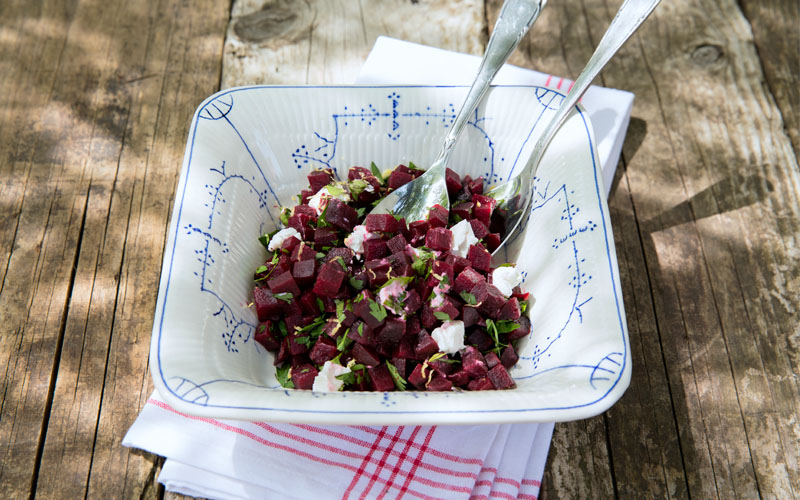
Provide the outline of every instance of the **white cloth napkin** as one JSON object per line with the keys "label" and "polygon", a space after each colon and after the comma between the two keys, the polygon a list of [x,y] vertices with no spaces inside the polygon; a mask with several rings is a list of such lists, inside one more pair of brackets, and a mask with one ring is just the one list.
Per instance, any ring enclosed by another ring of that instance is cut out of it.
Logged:
{"label": "white cloth napkin", "polygon": [[[158,479],[168,491],[216,499],[302,499],[399,498],[487,500],[491,499],[532,500],[537,499],[554,424],[374,427],[318,426],[220,420],[194,417],[178,413],[154,393],[121,443],[125,446],[140,448],[167,458]],[[356,83],[469,84],[477,68],[478,58],[380,36],[362,69]],[[632,94],[593,86],[583,100],[594,126],[607,189],[611,184],[631,110]],[[499,73],[494,83],[540,85],[567,91],[570,81],[507,65]]]}

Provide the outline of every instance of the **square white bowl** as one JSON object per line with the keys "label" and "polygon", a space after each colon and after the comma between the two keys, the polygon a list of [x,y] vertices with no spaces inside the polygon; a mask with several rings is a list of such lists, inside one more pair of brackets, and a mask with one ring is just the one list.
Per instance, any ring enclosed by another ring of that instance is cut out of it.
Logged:
{"label": "square white bowl", "polygon": [[[311,169],[328,166],[344,177],[350,166],[375,163],[383,169],[411,161],[423,168],[433,160],[468,88],[450,86],[255,86],[224,90],[203,101],[194,115],[177,192],[163,265],[151,345],[151,369],[159,394],[178,411],[206,417],[330,424],[396,425],[566,421],[600,414],[620,398],[630,381],[630,352],[614,244],[591,124],[581,108],[577,108],[552,142],[537,175],[532,215],[518,267],[524,275],[523,288],[537,299],[529,310],[533,332],[519,342],[520,362],[510,371],[518,386],[513,390],[473,392],[353,392],[323,393],[283,389],[274,378],[273,356],[252,339],[257,320],[252,306],[252,273],[267,256],[256,237],[277,227],[277,205],[291,206],[293,196],[308,184],[305,177]],[[523,163],[563,95],[545,87],[492,87],[459,141],[449,166],[461,174],[481,175],[491,183],[506,180]]]}

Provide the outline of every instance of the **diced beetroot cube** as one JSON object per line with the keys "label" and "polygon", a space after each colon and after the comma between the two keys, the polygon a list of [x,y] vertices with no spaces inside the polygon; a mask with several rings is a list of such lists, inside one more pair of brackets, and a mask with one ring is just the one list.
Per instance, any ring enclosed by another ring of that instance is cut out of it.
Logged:
{"label": "diced beetroot cube", "polygon": [[477,379],[474,379],[469,382],[466,389],[473,391],[487,390],[491,390],[495,389],[491,381],[488,376],[484,376]]}
{"label": "diced beetroot cube", "polygon": [[429,222],[425,220],[411,222],[408,226],[409,230],[412,234],[412,240],[411,242],[412,246],[416,246],[413,240],[414,239],[424,238],[427,232],[430,228]]}
{"label": "diced beetroot cube", "polygon": [[478,177],[477,179],[470,181],[469,186],[470,191],[474,194],[482,194],[483,192],[484,182],[482,177]]}
{"label": "diced beetroot cube", "polygon": [[450,358],[447,354],[445,356],[436,360],[432,362],[429,362],[429,366],[435,370],[443,375],[449,375],[453,370],[454,365],[450,363]]}
{"label": "diced beetroot cube", "polygon": [[448,251],[451,249],[453,241],[453,236],[451,231],[443,227],[434,227],[429,229],[426,235],[425,242],[426,246],[433,250],[444,251]]}
{"label": "diced beetroot cube", "polygon": [[481,317],[475,307],[468,307],[466,306],[462,308],[462,320],[466,329],[472,326],[476,325],[481,321]]}
{"label": "diced beetroot cube", "polygon": [[515,386],[515,382],[506,369],[502,364],[497,364],[488,371],[488,376],[495,388],[500,389],[507,389]]}
{"label": "diced beetroot cube", "polygon": [[405,379],[406,369],[408,364],[407,359],[395,357],[391,359],[392,366],[394,365],[400,377]]}
{"label": "diced beetroot cube", "polygon": [[298,339],[302,339],[304,336],[307,340],[307,333],[303,332],[295,331],[292,333],[290,333],[288,337],[289,341],[289,351],[293,356],[307,352],[308,348],[307,344],[298,342]]}
{"label": "diced beetroot cube", "polygon": [[313,291],[305,291],[297,302],[302,314],[307,316],[318,315],[322,312],[317,301],[317,298]]}
{"label": "diced beetroot cube", "polygon": [[319,372],[312,364],[306,364],[298,367],[293,367],[291,371],[291,379],[296,389],[307,390],[311,390],[315,378]]}
{"label": "diced beetroot cube", "polygon": [[397,358],[412,359],[416,359],[416,354],[414,348],[411,343],[407,337],[400,340],[394,353],[393,352],[393,357]]}
{"label": "diced beetroot cube", "polygon": [[444,302],[441,306],[434,308],[434,312],[438,312],[446,314],[452,320],[458,319],[460,315],[460,310],[457,306],[455,302],[449,297],[445,297]]}
{"label": "diced beetroot cube", "polygon": [[377,330],[386,320],[386,315],[380,319],[378,319],[381,315],[377,303],[366,299],[354,304],[354,314],[373,329]]}
{"label": "diced beetroot cube", "polygon": [[490,351],[486,354],[484,356],[487,366],[490,370],[502,361],[500,359],[495,352]]}
{"label": "diced beetroot cube", "polygon": [[423,360],[439,351],[438,345],[432,337],[425,330],[421,330],[418,337],[418,343],[415,349],[416,359]]}
{"label": "diced beetroot cube", "polygon": [[428,329],[433,329],[439,322],[434,313],[434,309],[430,307],[427,303],[423,305],[422,313],[420,317],[422,326]]}
{"label": "diced beetroot cube", "polygon": [[432,273],[441,276],[447,276],[447,284],[454,284],[454,273],[453,266],[445,261],[441,260],[436,260],[433,264],[432,269]]}
{"label": "diced beetroot cube", "polygon": [[284,273],[276,277],[271,278],[266,282],[274,294],[285,293],[289,293],[296,297],[300,295],[300,290],[291,273]]}
{"label": "diced beetroot cube", "polygon": [[295,263],[291,271],[292,276],[297,284],[304,287],[308,285],[314,281],[315,273],[317,265],[316,260],[310,259],[312,260],[302,260]]}
{"label": "diced beetroot cube", "polygon": [[300,244],[301,240],[294,236],[292,236],[283,241],[281,245],[281,252],[284,254],[289,254]]}
{"label": "diced beetroot cube", "polygon": [[274,361],[274,365],[279,366],[289,359],[291,355],[289,348],[288,338],[284,338],[282,341],[277,354]]}
{"label": "diced beetroot cube", "polygon": [[471,378],[475,379],[486,375],[488,371],[487,366],[482,354],[474,346],[467,346],[461,351],[462,363],[462,369],[468,373]]}
{"label": "diced beetroot cube", "polygon": [[391,233],[398,233],[400,226],[396,218],[392,215],[387,213],[388,214],[368,214],[365,219],[364,224],[368,232],[377,231]]}
{"label": "diced beetroot cube", "polygon": [[463,220],[469,220],[472,215],[473,203],[469,201],[465,201],[456,204],[451,207],[451,214],[458,217]]}
{"label": "diced beetroot cube", "polygon": [[432,376],[430,381],[427,385],[427,389],[431,391],[448,391],[452,390],[453,383],[439,372],[434,372],[433,376]]}
{"label": "diced beetroot cube", "polygon": [[334,181],[334,174],[332,169],[319,169],[311,172],[307,176],[311,190],[315,193],[324,187],[330,184]]}
{"label": "diced beetroot cube", "polygon": [[306,244],[305,242],[301,242],[300,244],[295,247],[291,253],[291,257],[292,262],[302,261],[307,260],[314,260],[316,256],[316,251],[312,249],[310,245]]}
{"label": "diced beetroot cube", "polygon": [[475,219],[471,219],[470,223],[474,236],[479,240],[483,240],[489,233],[489,229],[484,223],[479,220]]}
{"label": "diced beetroot cube", "polygon": [[465,268],[470,267],[470,261],[464,257],[456,256],[452,256],[453,258],[452,264],[454,271],[456,275],[461,273]]}
{"label": "diced beetroot cube", "polygon": [[478,194],[473,194],[472,200],[474,204],[473,213],[474,218],[481,221],[488,227],[490,223],[491,215],[497,203],[497,201],[492,198]]}
{"label": "diced beetroot cube", "polygon": [[294,207],[292,213],[297,213],[304,214],[309,216],[313,219],[317,219],[317,214],[316,209],[308,205],[304,204],[301,204]]}
{"label": "diced beetroot cube", "polygon": [[389,349],[393,349],[404,335],[406,330],[406,320],[399,318],[389,318],[377,334],[378,343]]}
{"label": "diced beetroot cube", "polygon": [[320,336],[309,354],[310,359],[316,364],[320,365],[325,363],[325,362],[334,358],[338,353],[335,342],[333,342],[328,336]]}
{"label": "diced beetroot cube", "polygon": [[281,343],[279,335],[273,331],[272,321],[265,321],[267,322],[262,322],[256,327],[256,331],[254,336],[254,340],[266,348],[267,350],[272,351],[279,349]]}
{"label": "diced beetroot cube", "polygon": [[358,214],[355,208],[351,207],[346,203],[336,198],[331,198],[328,202],[326,212],[326,218],[327,222],[340,229],[351,231],[356,224],[358,216]]}
{"label": "diced beetroot cube", "polygon": [[521,314],[520,306],[518,301],[515,297],[511,297],[505,304],[502,308],[498,316],[498,320],[515,320],[519,318]]}
{"label": "diced beetroot cube", "polygon": [[369,367],[377,366],[380,362],[380,358],[373,348],[369,346],[357,343],[353,346],[352,353],[353,357],[357,362]]}
{"label": "diced beetroot cube", "polygon": [[406,319],[406,337],[413,338],[415,343],[418,335],[422,328],[418,315],[409,315]]}
{"label": "diced beetroot cube", "polygon": [[449,215],[449,211],[441,205],[435,204],[430,210],[428,220],[430,227],[434,227],[443,228],[447,226]]}
{"label": "diced beetroot cube", "polygon": [[454,171],[447,167],[445,177],[448,194],[452,197],[456,195],[462,188],[462,182],[460,176]]}
{"label": "diced beetroot cube", "polygon": [[491,254],[479,243],[469,247],[467,258],[469,259],[474,269],[487,273],[488,273],[491,268]]}
{"label": "diced beetroot cube", "polygon": [[380,364],[376,366],[368,368],[368,371],[374,390],[379,392],[392,391],[395,389],[394,381],[386,365],[384,364]]}
{"label": "diced beetroot cube", "polygon": [[316,229],[314,235],[314,242],[318,250],[326,246],[332,246],[338,237],[337,230],[329,226]]}
{"label": "diced beetroot cube", "polygon": [[475,285],[469,292],[471,294],[475,297],[477,304],[481,304],[487,299],[488,295],[488,288],[489,284],[485,281],[481,281]]}
{"label": "diced beetroot cube", "polygon": [[506,338],[509,340],[515,340],[527,336],[531,331],[531,326],[530,321],[528,317],[524,315],[520,317],[515,321],[521,325],[520,327],[506,334]]}
{"label": "diced beetroot cube", "polygon": [[502,363],[506,368],[510,368],[516,364],[519,359],[519,357],[516,352],[512,345],[508,345],[503,351],[500,358]]}
{"label": "diced beetroot cube", "polygon": [[357,343],[364,345],[373,346],[376,342],[374,330],[361,320],[359,319],[351,326],[347,336],[349,339],[353,340]]}
{"label": "diced beetroot cube", "polygon": [[336,295],[346,275],[339,264],[331,262],[322,265],[313,288],[314,293],[318,295],[332,297]]}
{"label": "diced beetroot cube", "polygon": [[465,267],[456,277],[454,281],[453,291],[457,294],[459,294],[464,291],[470,291],[481,283],[485,283],[485,278],[471,267]]}
{"label": "diced beetroot cube", "polygon": [[401,234],[397,234],[387,242],[387,246],[390,254],[402,253],[406,250],[408,243],[405,237]]}
{"label": "diced beetroot cube", "polygon": [[422,305],[422,300],[418,292],[414,288],[407,291],[404,303],[404,311],[410,315],[415,313]]}
{"label": "diced beetroot cube", "polygon": [[[489,231],[493,233],[504,234],[506,231],[506,225],[508,218],[508,210],[504,208],[497,207],[492,214],[489,226]],[[520,197],[518,195],[517,199]]]}
{"label": "diced beetroot cube", "polygon": [[427,368],[423,376],[423,365],[418,363],[412,371],[408,378],[408,382],[412,385],[419,390],[424,390],[427,379],[426,377],[431,374],[432,370],[429,369],[431,368]]}
{"label": "diced beetroot cube", "polygon": [[498,248],[501,242],[500,234],[496,233],[490,233],[483,238],[483,242],[485,245],[488,251],[493,252]]}
{"label": "diced beetroot cube", "polygon": [[276,299],[273,294],[269,289],[259,287],[254,289],[254,302],[256,309],[257,315],[260,321],[264,321],[268,319],[277,319],[281,313],[281,307],[279,299]]}
{"label": "diced beetroot cube", "polygon": [[414,271],[411,265],[411,261],[404,251],[387,256],[387,260],[391,268],[391,277],[406,276],[414,276]]}
{"label": "diced beetroot cube", "polygon": [[363,167],[358,166],[354,166],[349,168],[348,173],[348,180],[350,181],[358,179],[362,179],[367,176],[371,176],[373,175],[370,169]]}
{"label": "diced beetroot cube", "polygon": [[453,385],[461,387],[466,386],[470,380],[469,374],[462,369],[454,372],[447,375],[447,379],[451,381]]}
{"label": "diced beetroot cube", "polygon": [[375,287],[382,285],[388,280],[388,274],[390,266],[389,262],[385,259],[374,259],[376,260],[366,261],[365,265],[367,278],[368,278],[370,286]]}
{"label": "diced beetroot cube", "polygon": [[282,315],[288,317],[292,316],[303,317],[304,313],[298,301],[289,299],[291,300],[280,300]]}
{"label": "diced beetroot cube", "polygon": [[315,193],[315,192],[308,189],[303,189],[299,194],[300,203],[303,204],[307,204],[309,200]]}
{"label": "diced beetroot cube", "polygon": [[393,171],[406,174],[413,175],[413,173],[412,169],[408,166],[404,164],[398,164],[394,169]]}
{"label": "diced beetroot cube", "polygon": [[389,176],[388,180],[387,185],[390,190],[394,190],[410,182],[414,179],[414,176],[409,173],[402,172],[395,169]]}
{"label": "diced beetroot cube", "polygon": [[353,251],[349,248],[345,247],[336,247],[329,250],[327,254],[323,260],[324,263],[331,262],[337,262],[340,267],[341,263],[338,258],[341,257],[341,260],[345,262],[345,266],[351,265],[354,257]]}
{"label": "diced beetroot cube", "polygon": [[[482,300],[482,304],[478,307],[479,311],[494,319],[498,318],[501,309],[506,301],[505,297],[502,294],[493,284],[487,284],[486,288],[487,294],[486,298]],[[474,291],[472,295],[475,295]]]}
{"label": "diced beetroot cube", "polygon": [[379,259],[386,256],[388,254],[388,250],[386,242],[382,240],[378,239],[370,239],[363,242],[364,251],[364,260],[370,260]]}
{"label": "diced beetroot cube", "polygon": [[313,239],[313,230],[311,227],[312,217],[308,215],[300,213],[296,213],[288,217],[287,226],[296,229],[300,234],[303,240],[309,241]]}
{"label": "diced beetroot cube", "polygon": [[345,331],[346,327],[335,318],[329,318],[326,323],[323,332],[326,335],[331,338],[336,338]]}

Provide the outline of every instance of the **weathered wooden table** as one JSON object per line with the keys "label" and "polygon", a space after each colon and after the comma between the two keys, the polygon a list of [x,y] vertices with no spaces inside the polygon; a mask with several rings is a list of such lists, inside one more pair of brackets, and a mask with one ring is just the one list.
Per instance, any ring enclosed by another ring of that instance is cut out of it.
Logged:
{"label": "weathered wooden table", "polygon": [[[0,371],[3,375],[0,411],[0,497],[5,498],[151,498],[165,496],[156,483],[160,458],[120,447],[120,440],[152,390],[147,356],[166,229],[192,112],[201,100],[221,87],[241,83],[350,83],[378,34],[480,55],[501,0],[379,0],[342,1],[240,0],[234,5],[218,0],[2,0],[0,8]],[[541,498],[795,498],[800,496],[800,330],[797,317],[800,304],[800,218],[798,158],[800,147],[800,4],[797,0],[668,0],[611,63],[598,83],[635,92],[633,117],[609,200],[633,354],[633,380],[622,400],[601,417],[556,426]],[[576,76],[621,0],[553,0],[511,62],[559,75]]]}

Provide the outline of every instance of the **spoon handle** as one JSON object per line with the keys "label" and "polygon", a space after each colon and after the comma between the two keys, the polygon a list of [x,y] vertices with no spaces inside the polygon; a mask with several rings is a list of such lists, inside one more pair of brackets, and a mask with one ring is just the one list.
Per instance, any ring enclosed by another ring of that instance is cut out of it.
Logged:
{"label": "spoon handle", "polygon": [[526,173],[532,181],[544,152],[560,127],[579,100],[602,69],[620,48],[633,34],[646,19],[661,0],[625,0],[622,4],[584,69],[575,81],[572,87],[540,137],[535,146],[530,159],[525,167]]}
{"label": "spoon handle", "polygon": [[441,150],[432,165],[437,166],[444,164],[469,118],[487,91],[491,82],[496,74],[523,38],[540,13],[547,0],[506,0],[500,12],[476,76],[461,108],[448,132]]}

